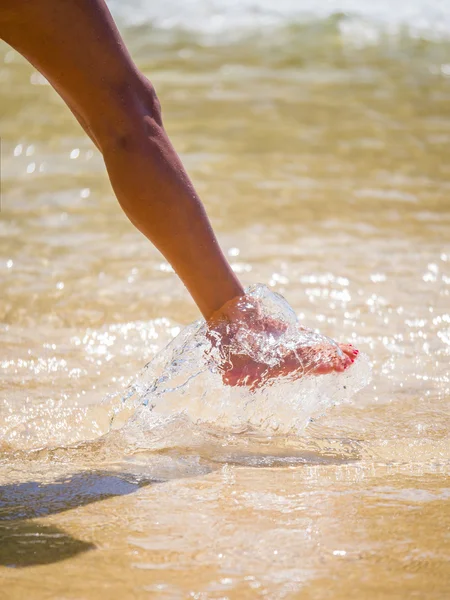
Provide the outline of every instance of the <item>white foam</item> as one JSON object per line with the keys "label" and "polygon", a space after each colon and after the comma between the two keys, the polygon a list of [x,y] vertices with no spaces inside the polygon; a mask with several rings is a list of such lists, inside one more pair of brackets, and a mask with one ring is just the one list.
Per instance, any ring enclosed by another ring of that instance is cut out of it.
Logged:
{"label": "white foam", "polygon": [[450,3],[439,0],[399,0],[395,2],[388,0],[379,0],[375,3],[368,0],[328,0],[328,2],[312,2],[308,0],[279,0],[275,3],[271,0],[166,0],[163,4],[150,0],[129,0],[125,3],[118,0],[109,0],[109,5],[115,17],[130,25],[140,25],[149,23],[158,28],[167,30],[177,28],[214,35],[241,30],[256,30],[266,27],[281,25],[303,20],[307,18],[326,18],[334,14],[344,14],[378,24],[392,31],[406,25],[415,31],[436,32],[443,34],[450,32]]}

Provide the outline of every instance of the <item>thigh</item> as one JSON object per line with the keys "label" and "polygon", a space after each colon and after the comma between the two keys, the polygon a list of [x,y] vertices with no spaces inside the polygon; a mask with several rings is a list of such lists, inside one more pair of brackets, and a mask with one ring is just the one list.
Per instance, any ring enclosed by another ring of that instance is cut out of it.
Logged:
{"label": "thigh", "polygon": [[133,87],[140,85],[140,77],[120,35],[104,0],[2,0],[0,7],[0,37],[20,53],[41,72],[62,97],[84,125],[109,117],[116,120],[133,94]]}

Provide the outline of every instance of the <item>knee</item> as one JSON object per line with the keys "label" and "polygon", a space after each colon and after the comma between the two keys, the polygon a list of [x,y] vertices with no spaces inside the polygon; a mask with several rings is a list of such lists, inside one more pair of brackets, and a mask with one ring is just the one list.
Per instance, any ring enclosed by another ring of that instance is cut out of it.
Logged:
{"label": "knee", "polygon": [[102,116],[101,132],[98,136],[100,147],[103,153],[110,151],[119,152],[135,150],[155,132],[163,129],[160,103],[153,85],[141,75],[136,83],[115,86],[111,93],[112,99],[112,110],[108,110],[106,116]]}
{"label": "knee", "polygon": [[132,94],[133,99],[140,117],[145,117],[151,120],[161,127],[162,125],[162,120],[161,105],[154,87],[148,79],[139,73],[138,83]]}

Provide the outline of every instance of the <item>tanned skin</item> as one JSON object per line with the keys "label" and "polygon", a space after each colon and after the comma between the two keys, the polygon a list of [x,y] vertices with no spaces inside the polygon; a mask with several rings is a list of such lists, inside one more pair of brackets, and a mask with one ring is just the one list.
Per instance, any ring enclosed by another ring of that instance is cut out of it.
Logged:
{"label": "tanned skin", "polygon": [[[119,202],[129,219],[158,249],[172,266],[188,290],[204,317],[213,324],[236,317],[236,302],[245,295],[244,289],[229,265],[219,245],[203,206],[183,166],[164,129],[159,101],[152,85],[136,67],[117,28],[104,0],[0,0],[0,37],[26,58],[44,76],[63,99],[103,156],[112,186]],[[312,372],[319,374],[346,369],[355,359],[358,352],[348,345],[306,349],[317,353],[317,366]],[[224,375],[224,381],[231,385],[254,385],[267,370],[240,355]],[[301,375],[304,371],[303,350],[299,349],[271,374],[269,378],[297,372]],[[255,328],[276,331],[276,321],[261,325],[261,320],[253,319]],[[250,327],[257,308],[244,314]]]}

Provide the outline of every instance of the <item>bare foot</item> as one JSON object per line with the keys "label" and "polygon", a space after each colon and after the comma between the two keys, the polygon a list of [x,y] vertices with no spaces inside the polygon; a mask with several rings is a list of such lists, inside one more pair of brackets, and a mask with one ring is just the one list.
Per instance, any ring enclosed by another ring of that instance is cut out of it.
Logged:
{"label": "bare foot", "polygon": [[295,378],[299,378],[306,375],[322,375],[334,372],[343,372],[353,364],[358,354],[358,350],[351,348],[346,345],[337,346],[324,344],[319,346],[302,346],[293,351],[287,352],[276,366],[270,366],[264,363],[256,361],[247,355],[243,354],[230,354],[227,361],[222,368],[222,379],[225,384],[233,386],[247,386],[253,389],[257,389],[272,380],[288,376]]}
{"label": "bare foot", "polygon": [[[299,378],[306,375],[321,375],[333,372],[342,372],[351,366],[359,353],[351,344],[338,345],[326,341],[309,345],[300,344],[295,350],[277,345],[276,353],[278,359],[275,366],[254,358],[258,337],[277,339],[287,330],[287,324],[281,320],[264,315],[258,301],[247,296],[226,304],[209,322],[213,345],[220,348],[222,378],[224,383],[231,386],[246,386],[253,390],[282,377]],[[299,331],[306,331],[303,327],[299,326]]]}

